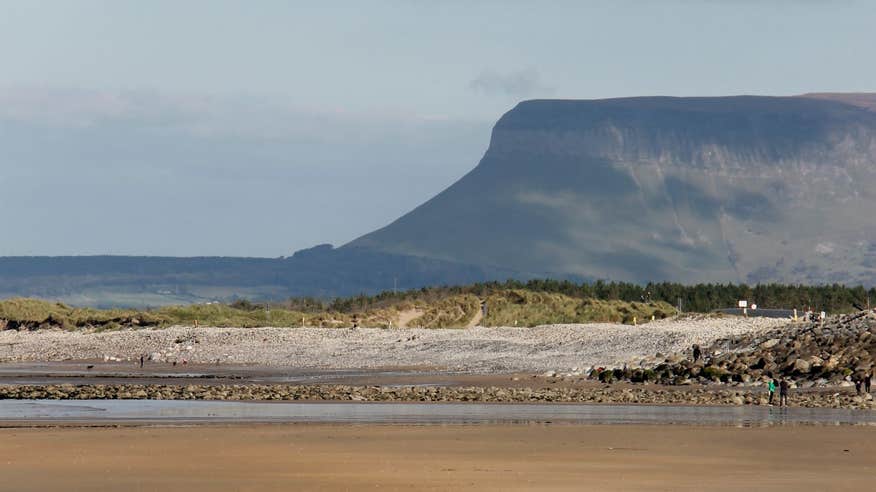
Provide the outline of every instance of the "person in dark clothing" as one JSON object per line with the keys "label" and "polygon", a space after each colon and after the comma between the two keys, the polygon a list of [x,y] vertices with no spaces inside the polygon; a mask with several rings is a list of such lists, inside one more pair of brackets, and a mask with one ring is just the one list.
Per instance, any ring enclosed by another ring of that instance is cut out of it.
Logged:
{"label": "person in dark clothing", "polygon": [[144,367],[145,357],[145,356],[141,354],[139,361],[139,367],[142,368]]}
{"label": "person in dark clothing", "polygon": [[780,386],[780,406],[787,406],[788,393],[789,389],[789,384],[787,380],[783,378],[780,383],[779,388]]}
{"label": "person in dark clothing", "polygon": [[702,355],[700,346],[698,344],[694,344],[693,347],[693,356],[694,362],[696,362],[700,359],[701,355]]}
{"label": "person in dark clothing", "polygon": [[865,394],[866,393],[868,394],[871,393],[871,381],[873,376],[873,372],[871,369],[871,371],[865,374],[863,382]]}
{"label": "person in dark clothing", "polygon": [[860,396],[863,382],[863,377],[860,377],[856,374],[852,376],[853,380],[854,388],[855,386],[856,395]]}

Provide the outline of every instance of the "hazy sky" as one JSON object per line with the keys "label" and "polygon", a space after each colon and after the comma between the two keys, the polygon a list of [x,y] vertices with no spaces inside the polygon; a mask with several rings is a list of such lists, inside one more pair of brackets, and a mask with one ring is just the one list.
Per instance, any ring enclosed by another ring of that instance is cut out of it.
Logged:
{"label": "hazy sky", "polygon": [[341,244],[385,224],[429,198],[475,166],[487,146],[492,123],[519,100],[531,98],[594,98],[639,95],[793,94],[814,91],[876,91],[876,67],[868,58],[876,39],[876,1],[701,1],[440,2],[104,1],[0,1],[0,255],[65,254],[235,255],[280,256],[322,242]]}

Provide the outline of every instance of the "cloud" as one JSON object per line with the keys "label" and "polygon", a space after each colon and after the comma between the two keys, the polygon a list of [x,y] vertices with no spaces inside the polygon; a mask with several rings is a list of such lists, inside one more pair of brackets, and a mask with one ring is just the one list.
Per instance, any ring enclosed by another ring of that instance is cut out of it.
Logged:
{"label": "cloud", "polygon": [[815,247],[814,251],[820,255],[828,255],[832,254],[835,250],[836,244],[829,242],[824,243],[818,243]]}
{"label": "cloud", "polygon": [[358,143],[380,141],[408,141],[421,138],[430,131],[455,133],[471,126],[480,127],[490,122],[460,120],[432,114],[422,115],[395,111],[349,112],[342,109],[304,106],[288,101],[255,97],[198,95],[147,90],[97,90],[33,87],[0,87],[0,124],[25,125],[57,130],[98,130],[108,128],[125,128],[130,131],[201,138],[304,141],[309,142]]}
{"label": "cloud", "polygon": [[483,72],[469,83],[469,88],[476,92],[489,95],[503,95],[517,97],[526,97],[538,94],[548,95],[553,93],[553,89],[544,85],[541,80],[540,73],[535,69],[530,68],[503,74],[489,70]]}

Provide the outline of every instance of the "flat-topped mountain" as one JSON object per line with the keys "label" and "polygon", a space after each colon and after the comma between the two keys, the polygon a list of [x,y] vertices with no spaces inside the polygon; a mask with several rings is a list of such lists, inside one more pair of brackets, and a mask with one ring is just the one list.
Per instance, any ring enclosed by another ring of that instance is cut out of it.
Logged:
{"label": "flat-topped mountain", "polygon": [[0,258],[0,297],[20,295],[59,299],[76,304],[107,305],[153,305],[244,297],[254,299],[309,295],[327,297],[470,282],[541,277],[630,281],[725,282],[839,283],[876,285],[876,170],[876,94],[817,93],[794,97],[729,97],[691,98],[647,97],[584,101],[540,100],[522,102],[497,121],[489,148],[478,165],[451,187],[389,225],[337,249],[324,245],[282,259],[102,257]]}
{"label": "flat-topped mountain", "polygon": [[584,101],[538,100],[522,102],[497,121],[488,150],[476,168],[446,190],[388,226],[351,242],[341,250],[357,248],[532,272],[554,272],[629,281],[733,282],[876,283],[876,204],[876,94],[813,94],[795,97],[719,97],[697,98],[647,97]]}

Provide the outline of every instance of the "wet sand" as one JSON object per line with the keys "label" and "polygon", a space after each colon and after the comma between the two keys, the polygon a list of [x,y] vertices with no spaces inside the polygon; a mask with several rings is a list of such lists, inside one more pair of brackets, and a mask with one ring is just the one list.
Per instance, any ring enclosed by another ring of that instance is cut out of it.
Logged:
{"label": "wet sand", "polygon": [[0,489],[26,491],[59,490],[330,490],[664,490],[867,490],[873,486],[876,469],[876,428],[811,426],[748,428],[735,427],[534,425],[446,425],[414,426],[392,425],[254,425],[181,427],[0,429]]}
{"label": "wet sand", "polygon": [[[464,373],[433,366],[390,366],[378,368],[348,369],[305,369],[275,366],[197,364],[177,365],[148,363],[141,369],[135,364],[92,361],[67,361],[63,362],[34,362],[0,363],[0,385],[23,385],[72,384],[78,385],[111,384],[217,385],[224,384],[244,385],[249,384],[334,384],[358,386],[443,386],[451,387],[468,386],[514,388],[598,388],[606,385],[581,375],[572,377],[547,377],[534,373]],[[716,385],[705,386],[695,385],[678,386],[650,384],[647,387],[668,390],[683,390],[690,387],[717,388]],[[642,385],[616,381],[611,387],[622,388],[642,387]],[[835,391],[837,388],[828,388],[824,391]]]}
{"label": "wet sand", "polygon": [[[262,366],[231,364],[199,364],[177,365],[147,362],[142,369],[134,363],[87,361],[67,361],[63,362],[34,362],[0,363],[0,385],[49,384],[165,384],[169,385],[254,384],[335,384],[369,386],[492,386],[514,388],[591,388],[605,386],[599,382],[582,376],[546,378],[533,373],[502,373],[494,374],[464,373],[431,366],[392,366],[376,368],[350,369],[304,369],[279,366]],[[615,387],[633,387],[623,382],[615,383]],[[676,387],[659,385],[650,386],[671,389]]]}
{"label": "wet sand", "polygon": [[62,362],[32,362],[0,363],[0,385],[45,384],[172,384],[180,385],[197,384],[203,385],[220,384],[264,384],[273,383],[306,384],[395,385],[455,385],[476,384],[484,380],[506,381],[534,379],[533,375],[486,375],[464,374],[427,366],[399,366],[359,369],[305,369],[282,366],[263,366],[236,364],[175,364],[147,362],[142,369],[134,362],[67,361]]}

